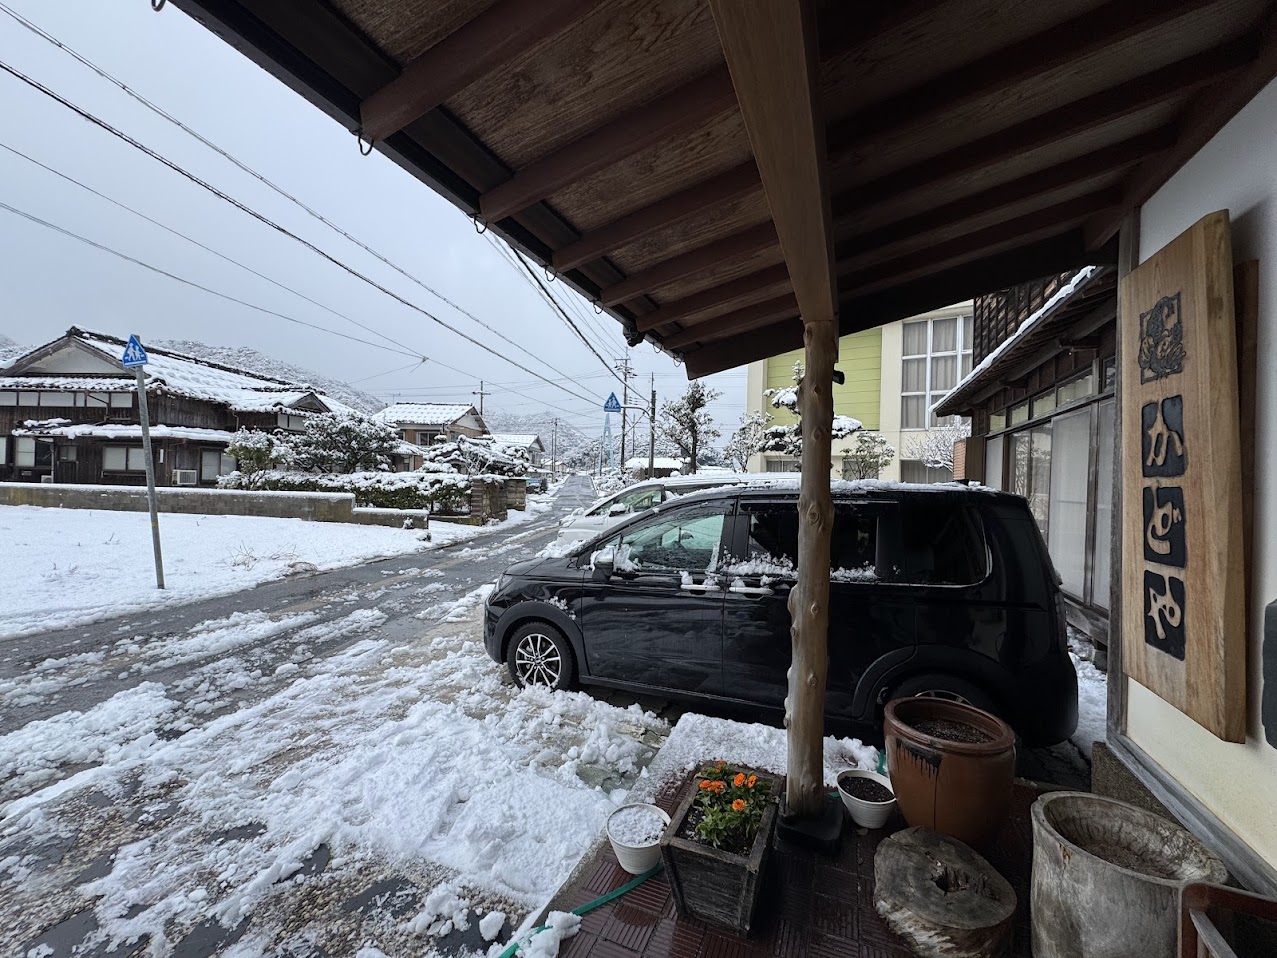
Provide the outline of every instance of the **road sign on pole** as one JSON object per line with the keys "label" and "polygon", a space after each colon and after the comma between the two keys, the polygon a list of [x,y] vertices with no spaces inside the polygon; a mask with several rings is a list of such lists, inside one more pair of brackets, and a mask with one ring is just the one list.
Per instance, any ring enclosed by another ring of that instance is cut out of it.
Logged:
{"label": "road sign on pole", "polygon": [[121,358],[123,368],[131,368],[135,370],[147,484],[157,589],[165,589],[159,526],[154,463],[149,426],[149,412],[147,399],[144,366],[148,361],[148,355],[135,333],[130,336]]}
{"label": "road sign on pole", "polygon": [[608,413],[617,412],[621,412],[622,408],[621,404],[614,392],[609,395],[602,409]]}

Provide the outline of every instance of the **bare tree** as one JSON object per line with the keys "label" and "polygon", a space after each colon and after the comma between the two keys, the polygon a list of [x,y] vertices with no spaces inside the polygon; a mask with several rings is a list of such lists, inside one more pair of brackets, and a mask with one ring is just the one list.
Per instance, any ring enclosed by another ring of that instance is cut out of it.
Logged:
{"label": "bare tree", "polygon": [[951,419],[941,425],[928,430],[920,436],[911,437],[905,448],[905,458],[922,461],[928,468],[949,470],[952,474],[954,466],[954,447],[956,442],[971,435],[970,420]]}
{"label": "bare tree", "polygon": [[690,460],[690,472],[697,472],[697,459],[701,445],[719,437],[721,432],[714,427],[712,418],[705,408],[722,394],[718,391],[707,388],[701,381],[693,381],[681,398],[663,403],[660,413],[659,434],[677,446],[681,453]]}

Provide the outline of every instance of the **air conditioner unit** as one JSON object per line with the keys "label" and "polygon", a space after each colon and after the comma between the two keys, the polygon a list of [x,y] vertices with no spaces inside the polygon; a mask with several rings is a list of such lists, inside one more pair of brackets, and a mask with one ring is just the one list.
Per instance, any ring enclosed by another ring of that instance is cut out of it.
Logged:
{"label": "air conditioner unit", "polygon": [[176,486],[194,486],[198,484],[198,472],[194,469],[175,469],[173,472],[173,481]]}

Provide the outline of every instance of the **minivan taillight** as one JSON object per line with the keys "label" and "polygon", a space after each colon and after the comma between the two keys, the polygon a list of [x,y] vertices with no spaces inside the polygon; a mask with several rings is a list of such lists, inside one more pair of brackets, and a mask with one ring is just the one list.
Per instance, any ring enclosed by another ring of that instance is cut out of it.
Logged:
{"label": "minivan taillight", "polygon": [[1055,596],[1055,612],[1058,646],[1061,651],[1068,653],[1067,620],[1063,591],[1057,589]]}

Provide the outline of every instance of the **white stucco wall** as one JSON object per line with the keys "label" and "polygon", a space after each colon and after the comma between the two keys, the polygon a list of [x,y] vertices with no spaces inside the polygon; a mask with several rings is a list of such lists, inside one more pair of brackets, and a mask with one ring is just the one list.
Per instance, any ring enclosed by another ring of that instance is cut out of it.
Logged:
{"label": "white stucco wall", "polygon": [[1277,359],[1277,82],[1271,83],[1142,207],[1139,256],[1142,262],[1208,212],[1229,209],[1235,261],[1258,260],[1260,277],[1257,415],[1254,536],[1255,551],[1249,602],[1248,695],[1249,737],[1245,744],[1224,743],[1139,685],[1129,681],[1128,736],[1271,865],[1277,866],[1277,750],[1266,744],[1260,722],[1262,617],[1264,606],[1277,598],[1277,380],[1267,373]]}

